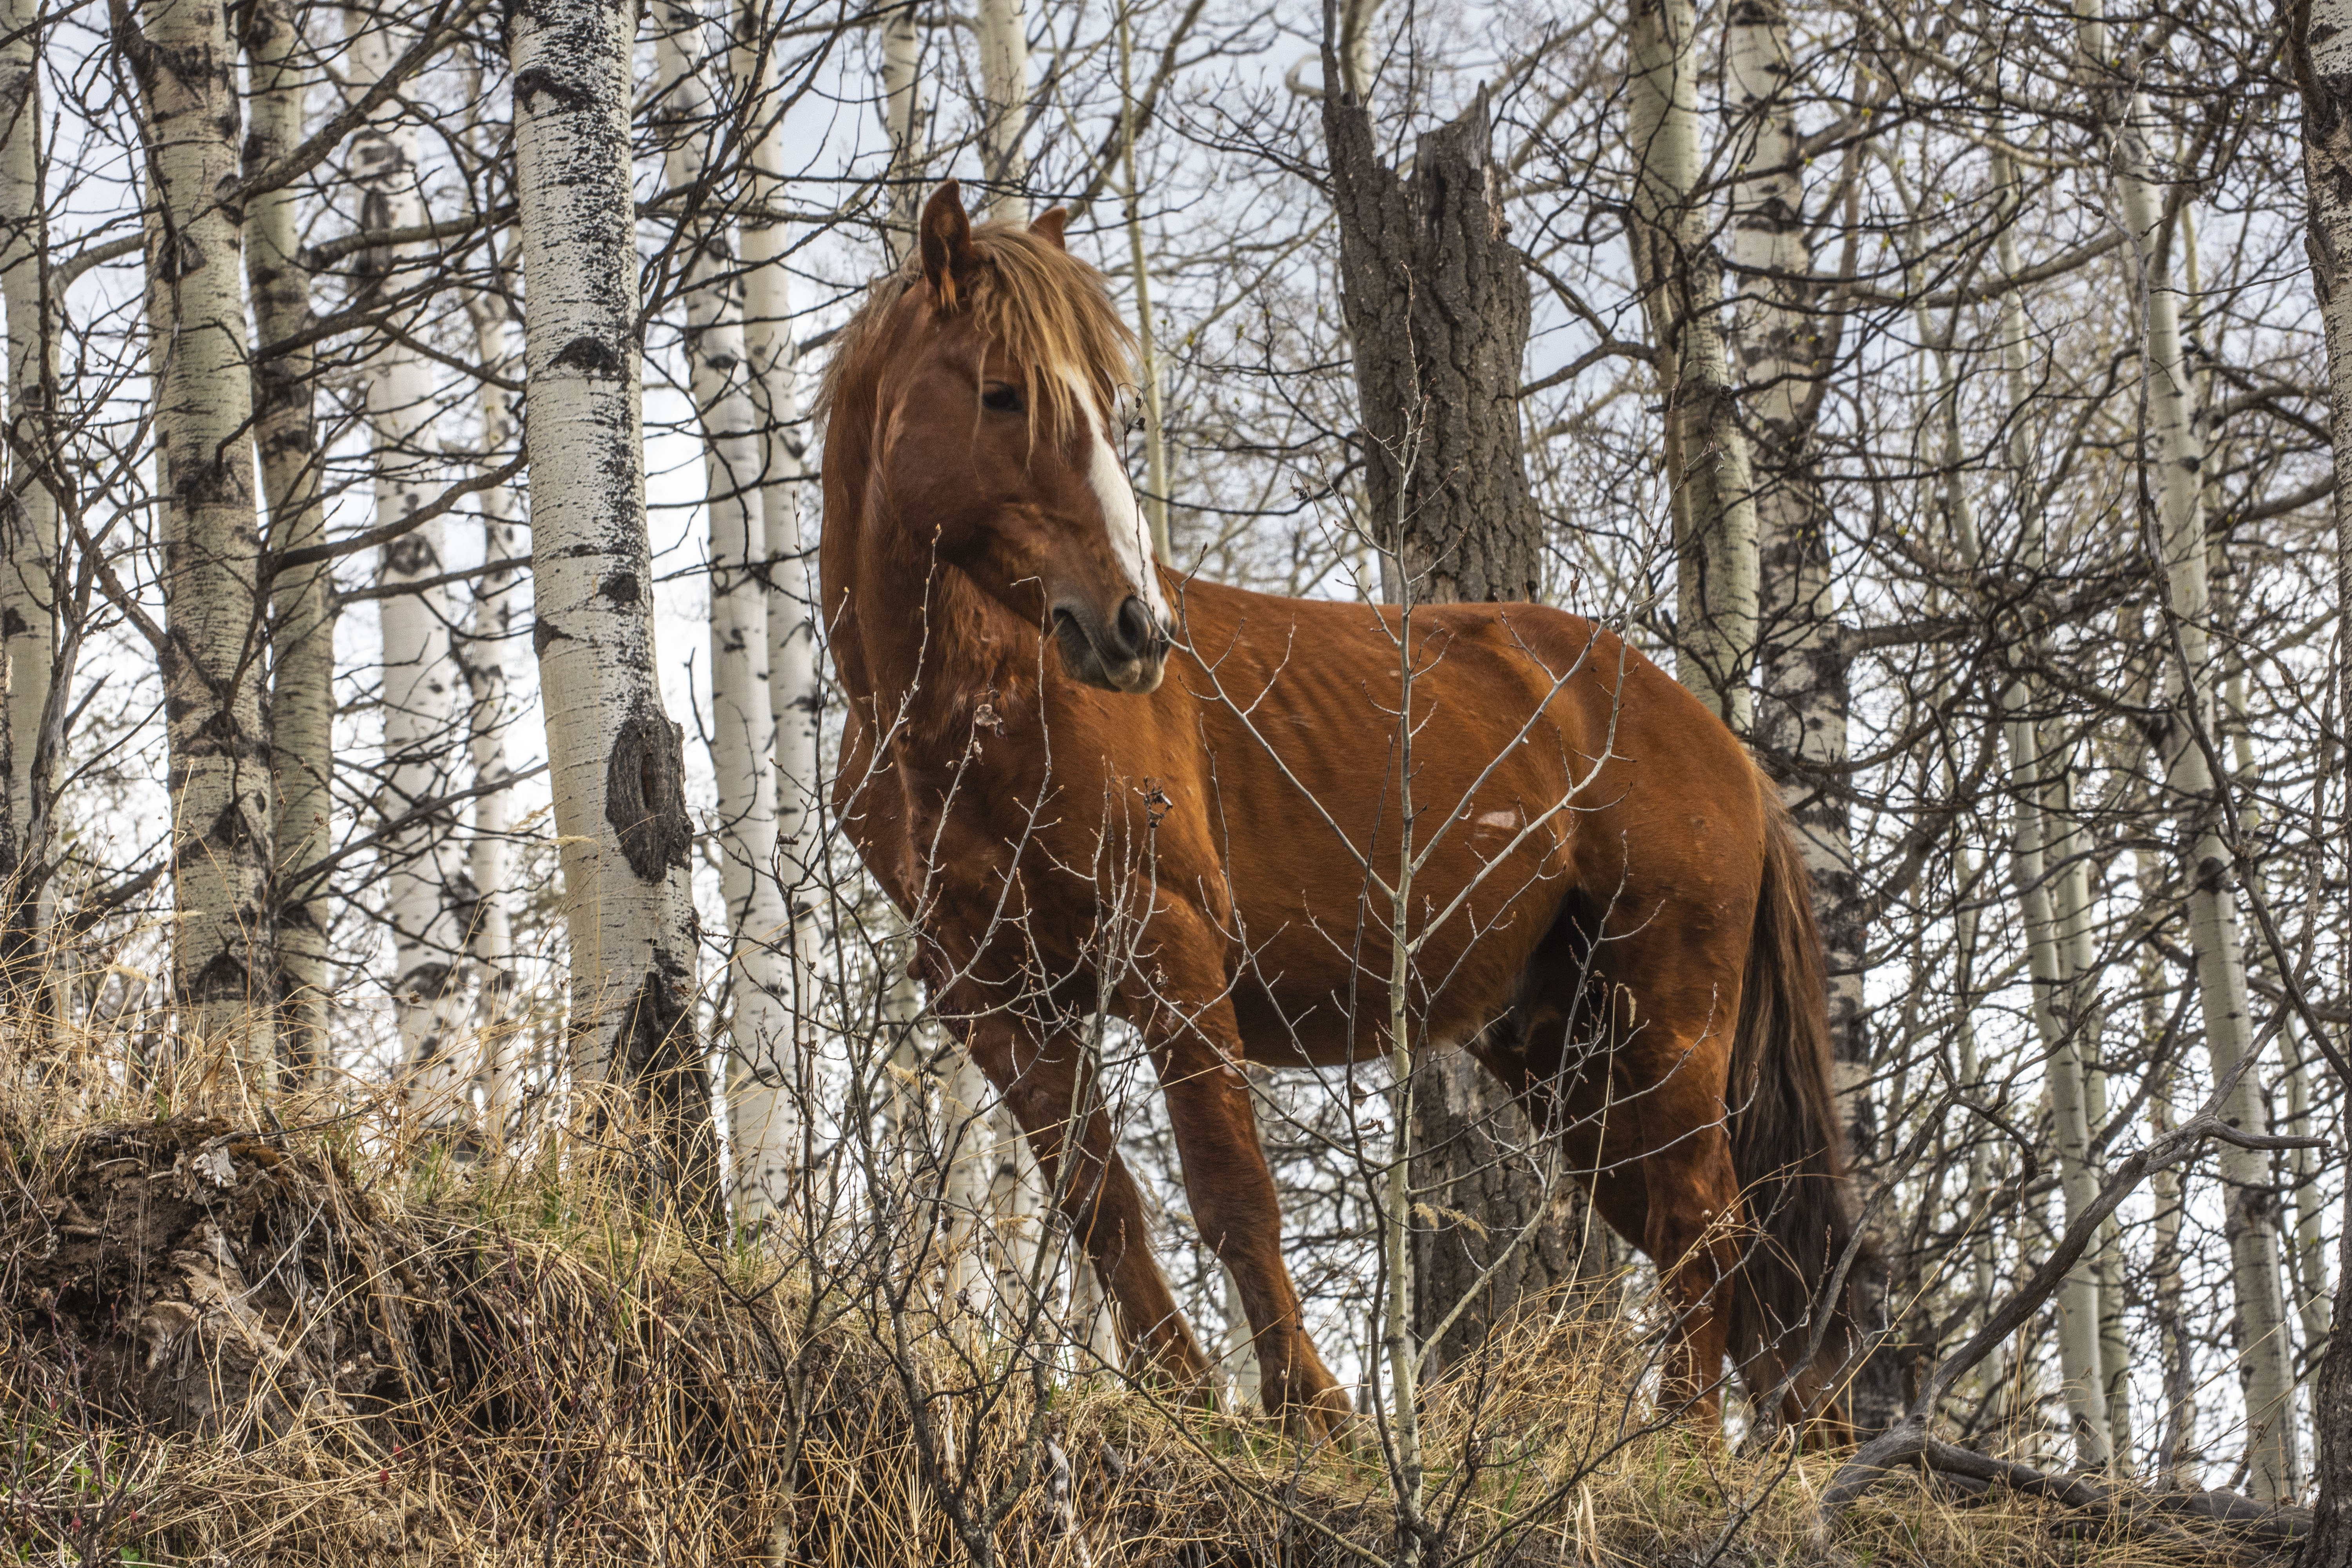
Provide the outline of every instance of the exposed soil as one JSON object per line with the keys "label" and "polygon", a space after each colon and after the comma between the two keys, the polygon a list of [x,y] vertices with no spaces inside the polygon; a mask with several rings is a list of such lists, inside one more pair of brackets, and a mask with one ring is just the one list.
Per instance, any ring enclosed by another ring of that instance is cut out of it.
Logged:
{"label": "exposed soil", "polygon": [[49,1163],[43,1180],[0,1194],[0,1288],[17,1376],[49,1384],[44,1393],[103,1411],[110,1419],[251,1446],[307,1421],[360,1429],[379,1439],[452,1371],[454,1322],[448,1270],[425,1241],[361,1192],[337,1158],[214,1121],[181,1120],[93,1129]]}

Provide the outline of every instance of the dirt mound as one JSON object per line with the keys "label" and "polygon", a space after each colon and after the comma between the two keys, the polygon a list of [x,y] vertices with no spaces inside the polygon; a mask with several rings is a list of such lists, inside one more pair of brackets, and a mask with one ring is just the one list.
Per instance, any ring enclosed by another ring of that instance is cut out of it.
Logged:
{"label": "dirt mound", "polygon": [[17,1392],[101,1411],[108,1419],[250,1447],[315,1423],[386,1441],[436,1386],[447,1386],[458,1352],[449,1271],[423,1236],[368,1196],[332,1153],[215,1121],[176,1120],[93,1128],[56,1153],[27,1157],[21,1142],[11,1152],[16,1180],[0,1193],[0,1293]]}

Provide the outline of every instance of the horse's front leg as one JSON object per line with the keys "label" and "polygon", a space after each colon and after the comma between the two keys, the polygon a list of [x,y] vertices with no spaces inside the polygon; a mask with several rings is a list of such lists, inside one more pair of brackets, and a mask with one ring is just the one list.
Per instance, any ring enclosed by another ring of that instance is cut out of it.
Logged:
{"label": "horse's front leg", "polygon": [[965,1048],[1000,1092],[1024,1129],[1048,1191],[1054,1194],[1117,1308],[1122,1340],[1160,1367],[1181,1388],[1208,1391],[1211,1364],[1187,1325],[1150,1251],[1147,1213],[1135,1181],[1117,1152],[1110,1122],[1100,1103],[1081,1040],[1072,1032],[1056,1032],[1039,1039],[999,1012],[965,1026]]}
{"label": "horse's front leg", "polygon": [[[1250,1320],[1265,1409],[1314,1436],[1339,1435],[1352,1414],[1351,1401],[1322,1362],[1304,1330],[1301,1304],[1282,1253],[1280,1207],[1257,1132],[1242,1062],[1240,1034],[1221,984],[1194,992],[1221,997],[1194,1010],[1182,1005],[1164,985],[1153,1004],[1138,1009],[1164,1089],[1192,1214],[1201,1235],[1235,1281]],[[1160,954],[1162,976],[1174,967],[1168,944]]]}

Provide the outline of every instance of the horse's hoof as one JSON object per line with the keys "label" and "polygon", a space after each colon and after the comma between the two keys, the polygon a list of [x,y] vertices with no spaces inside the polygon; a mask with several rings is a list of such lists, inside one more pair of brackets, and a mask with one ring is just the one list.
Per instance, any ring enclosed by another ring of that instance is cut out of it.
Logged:
{"label": "horse's hoof", "polygon": [[1351,1456],[1360,1452],[1368,1435],[1346,1391],[1333,1384],[1302,1397],[1292,1397],[1278,1406],[1286,1436],[1318,1446],[1328,1444]]}

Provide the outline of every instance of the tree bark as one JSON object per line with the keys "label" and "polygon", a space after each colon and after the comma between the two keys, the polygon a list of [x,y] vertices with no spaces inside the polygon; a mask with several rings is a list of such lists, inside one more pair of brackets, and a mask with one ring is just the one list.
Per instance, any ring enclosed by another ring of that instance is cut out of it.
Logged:
{"label": "tree bark", "polygon": [[[1351,93],[1326,92],[1323,111],[1339,228],[1343,308],[1352,350],[1371,532],[1382,550],[1388,599],[1397,602],[1533,601],[1541,587],[1541,529],[1527,484],[1517,395],[1531,310],[1522,258],[1507,240],[1485,98],[1460,119],[1420,138],[1410,178],[1402,179],[1380,161],[1369,112]],[[1522,1301],[1534,1301],[1597,1271],[1585,1255],[1581,1206],[1536,1129],[1501,1085],[1466,1051],[1428,1058],[1415,1069],[1412,1186],[1418,1195],[1411,1243],[1415,1342],[1426,1342],[1465,1300],[1430,1357],[1433,1366],[1467,1354]]]}
{"label": "tree bark", "polygon": [[[2164,639],[2170,707],[2163,739],[2168,784],[2180,804],[2189,907],[2189,932],[2208,1050],[2218,1078],[2254,1047],[2230,852],[2222,832],[2220,789],[2199,734],[2216,736],[2206,530],[2199,473],[2204,454],[2189,409],[2189,373],[2168,253],[2172,240],[2146,138],[2156,126],[2145,97],[2134,92],[2122,120],[2116,147],[2116,173],[2124,213],[2145,279],[2147,422],[2157,443],[2156,531],[2168,611]],[[2293,1502],[2297,1491],[2293,1370],[2281,1279],[2277,1198],[2267,1153],[2225,1144],[2215,1160],[2225,1193],[2224,1228],[2231,1254],[2235,1341],[2247,1415],[2250,1488],[2265,1503]],[[2267,1133],[2267,1114],[2256,1074],[2241,1078],[2223,1114],[2232,1125],[2253,1134]],[[2084,50],[2087,59],[2105,59],[2103,46]]]}
{"label": "tree bark", "polygon": [[1541,533],[1526,478],[1517,402],[1531,308],[1522,258],[1507,240],[1498,168],[1491,159],[1486,104],[1420,139],[1412,175],[1404,181],[1381,163],[1368,110],[1346,95],[1326,95],[1323,110],[1339,227],[1342,300],[1357,384],[1368,509],[1376,542],[1396,559],[1403,581],[1388,584],[1391,602],[1408,590],[1416,602],[1532,601],[1541,590]]}
{"label": "tree bark", "polygon": [[1144,502],[1157,559],[1163,564],[1174,563],[1169,496],[1170,489],[1156,330],[1152,310],[1149,261],[1140,211],[1141,192],[1137,172],[1137,106],[1132,76],[1132,41],[1128,10],[1122,6],[1118,22],[1122,124],[1120,141],[1123,178],[1119,185],[1134,290],[1139,371],[1140,375],[1147,489]]}
{"label": "tree bark", "polygon": [[[1727,12],[1727,67],[1735,167],[1730,228],[1733,258],[1747,279],[1735,304],[1733,340],[1751,438],[1758,531],[1755,740],[1778,777],[1808,868],[1827,965],[1824,991],[1851,1170],[1866,1179],[1875,1168],[1880,1119],[1872,1090],[1874,1064],[1864,994],[1868,933],[1853,844],[1847,773],[1851,657],[1833,584],[1830,515],[1813,450],[1819,402],[1836,347],[1836,320],[1815,288],[1795,281],[1815,272],[1803,222],[1800,149],[1789,89],[1792,68],[1787,9],[1780,0],[1743,0]],[[1877,1432],[1898,1417],[1905,1404],[1902,1355],[1886,1341],[1888,1286],[1884,1235],[1856,1264],[1852,1277],[1858,1316],[1874,1348],[1850,1374],[1852,1417],[1864,1431]]]}
{"label": "tree bark", "polygon": [[261,542],[256,500],[239,226],[243,214],[218,200],[238,176],[236,58],[219,0],[152,0],[139,14],[144,32],[127,47],[145,99],[142,129],[153,187],[147,222],[147,308],[162,506],[163,647],[175,924],[173,967],[185,1093],[236,1093],[249,1102],[269,1094],[275,1079],[276,975],[268,893],[274,845],[270,733],[262,652]]}
{"label": "tree bark", "polygon": [[[786,1023],[759,1059],[731,1058],[730,1071],[730,1122],[739,1149],[734,1192],[739,1215],[751,1218],[783,1190],[795,1149],[794,1103],[803,1062],[814,1045],[817,1006],[818,911],[824,895],[820,757],[823,710],[807,544],[802,531],[803,459],[783,226],[754,217],[743,223],[744,340],[751,377],[749,389],[759,430],[759,504],[763,526],[765,618],[773,773],[775,854],[771,862],[777,887],[781,929],[766,937],[782,954]],[[749,100],[752,141],[751,192],[755,211],[782,205],[787,146],[782,132],[777,66],[760,0],[750,0],[732,63],[738,88]]]}
{"label": "tree bark", "polygon": [[891,10],[882,23],[881,98],[877,106],[892,149],[886,178],[887,197],[884,236],[892,268],[903,264],[914,248],[917,205],[920,200],[921,159],[929,124],[919,73],[920,38],[912,0]]}
{"label": "tree bark", "polygon": [[[2042,1048],[2053,1110],[2064,1210],[2069,1225],[2096,1198],[2100,1182],[2088,1156],[2091,1119],[2074,999],[2075,947],[2063,929],[2049,868],[2050,802],[2063,797],[2065,760],[2046,758],[2038,715],[2040,694],[2031,652],[2001,685],[2002,733],[2011,761],[2010,866],[2027,939],[2031,1011]],[[2095,1262],[2085,1256],[2068,1275],[2059,1294],[2058,1331],[2061,1379],[2080,1464],[2105,1472],[2113,1454],[2100,1337],[2100,1300]],[[1939,464],[1945,471],[1943,505],[1958,556],[1971,572],[1986,567],[1986,548],[1963,478],[1966,464],[1957,407],[1960,390],[1948,346],[1937,350]],[[2004,378],[2013,408],[2024,406],[2023,321],[2005,309],[2001,317]],[[2045,521],[2036,508],[2020,504],[2015,557],[2025,573],[2039,574],[2046,558]],[[2009,451],[2016,493],[2031,496],[2030,449],[2021,439]],[[1998,254],[2007,275],[2016,274],[2016,258],[2005,233]],[[1997,154],[1992,172],[1997,187],[2011,189],[2009,164]],[[1922,339],[1937,342],[1924,307],[1918,312]]]}
{"label": "tree bark", "polygon": [[[490,570],[478,580],[455,655],[468,690],[468,747],[477,789],[470,855],[473,908],[467,923],[470,952],[478,976],[474,1025],[479,1043],[476,1079],[486,1144],[493,1155],[504,1148],[518,1103],[516,1032],[509,1016],[517,983],[513,942],[509,839],[511,810],[506,735],[512,720],[511,675],[518,638],[530,616],[525,577],[518,567]],[[510,489],[501,484],[481,495],[486,563],[518,560],[526,554],[530,545]],[[507,388],[486,377],[476,391],[482,424],[482,460],[488,463],[512,448],[519,436]],[[503,371],[509,359],[505,300],[478,292],[466,300],[481,363]]]}
{"label": "tree bark", "polygon": [[[765,450],[752,394],[740,270],[723,222],[696,222],[684,237],[688,355],[691,389],[703,431],[709,563],[711,742],[722,891],[728,911],[729,1085],[735,1157],[732,1185],[739,1224],[756,1220],[782,1200],[790,1169],[791,1123],[776,1058],[790,1062],[792,1032],[781,944],[787,919],[776,871],[775,715],[770,691],[769,552],[761,504]],[[707,177],[704,146],[713,129],[713,99],[705,82],[704,17],[691,0],[675,0],[657,12],[661,117],[666,123],[666,175],[671,189],[698,190]]]}
{"label": "tree bark", "polygon": [[[447,587],[436,582],[447,569],[444,519],[436,515],[383,546],[381,553],[382,700],[386,817],[404,825],[386,834],[384,900],[395,945],[392,990],[410,1110],[426,1127],[445,1133],[471,1123],[467,1075],[456,1057],[466,937],[457,918],[465,881],[453,811],[425,809],[454,793],[459,676],[452,646],[453,616]],[[404,521],[429,502],[435,463],[429,448],[434,392],[431,366],[409,342],[420,327],[421,306],[388,320],[368,367],[367,421],[373,444],[375,525]],[[365,227],[404,229],[425,222],[416,129],[398,104],[387,102],[353,137],[348,158]],[[366,12],[346,11],[345,91],[362,95],[394,68],[402,44],[391,25]],[[429,245],[376,247],[362,255],[361,305],[384,310],[432,259]]]}
{"label": "tree bark", "polygon": [[983,100],[980,148],[987,199],[983,216],[995,221],[1024,222],[1031,214],[1027,193],[1029,168],[1024,147],[1030,97],[1027,77],[1028,55],[1022,0],[978,0],[978,40],[982,64]]}
{"label": "tree bark", "polygon": [[[2332,500],[2339,629],[2352,626],[2352,0],[2291,0],[2286,16],[2288,55],[2302,91],[2308,228],[2306,247],[2326,342],[2334,475]],[[2311,1413],[2318,1441],[2315,1527],[2301,1559],[2302,1568],[2352,1568],[2352,1360],[2344,1326],[2352,1323],[2352,1191],[2347,1191],[2339,1233],[2332,1335],[2321,1362]],[[2339,724],[2352,725],[2352,655],[2339,647],[2336,674]],[[2352,756],[2339,735],[2335,766],[2343,771]],[[2339,831],[2339,842],[2352,846],[2352,834]]]}
{"label": "tree bark", "polygon": [[5,910],[0,912],[0,978],[16,1016],[28,1020],[45,1046],[62,1018],[57,987],[43,956],[54,899],[47,867],[56,759],[41,744],[41,729],[54,668],[58,582],[58,509],[39,459],[24,455],[50,451],[47,401],[55,380],[55,321],[48,318],[47,270],[38,260],[47,232],[39,161],[42,116],[37,68],[39,7],[24,0],[8,0],[0,8],[0,297],[5,297],[7,338],[6,410],[13,437],[5,460],[7,485],[0,500],[0,655],[5,668],[5,754],[6,799],[0,818],[0,879],[5,881]]}
{"label": "tree bark", "polygon": [[[331,563],[320,562],[273,574],[269,582],[276,816],[279,866],[287,870],[317,863],[329,853],[331,811],[334,603]],[[325,540],[312,352],[301,346],[255,363],[255,433],[273,555],[320,544]],[[331,995],[327,970],[330,909],[324,879],[273,885],[281,1016],[278,1053],[290,1082],[316,1086],[328,1067]],[[302,43],[295,9],[285,0],[257,0],[246,14],[246,46],[252,87],[244,166],[248,176],[280,161],[301,140],[310,79],[298,63]],[[257,334],[261,342],[297,342],[312,320],[309,270],[300,258],[300,205],[295,188],[287,184],[256,197],[247,216],[247,272]]]}
{"label": "tree bark", "polygon": [[632,6],[611,0],[518,0],[508,10],[523,268],[535,627],[571,956],[570,1032],[574,1073],[583,1089],[626,1091],[648,1124],[650,1166],[667,1197],[691,1216],[715,1217],[719,1186],[709,1075],[695,1033],[697,931],[688,871],[693,834],[684,801],[683,732],[664,712],[656,671],[644,468],[635,213],[630,180]]}
{"label": "tree bark", "polygon": [[1758,620],[1758,523],[1748,438],[1740,426],[1720,327],[1721,276],[1706,231],[1706,205],[1699,195],[1696,21],[1693,0],[1633,0],[1627,122],[1634,158],[1630,241],[1666,410],[1665,458],[1672,492],[1676,563],[1676,677],[1738,732],[1748,733],[1753,713],[1748,682]]}

